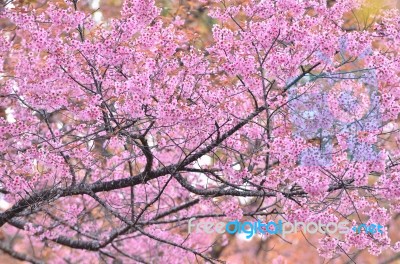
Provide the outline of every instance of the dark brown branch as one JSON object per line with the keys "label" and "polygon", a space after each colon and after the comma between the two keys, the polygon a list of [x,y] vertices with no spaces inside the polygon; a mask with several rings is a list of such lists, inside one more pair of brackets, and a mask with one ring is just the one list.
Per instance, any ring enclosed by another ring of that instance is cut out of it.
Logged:
{"label": "dark brown branch", "polygon": [[14,258],[20,260],[20,261],[24,261],[35,264],[41,264],[45,262],[36,259],[25,254],[17,252],[10,247],[4,244],[5,243],[0,243],[0,250]]}

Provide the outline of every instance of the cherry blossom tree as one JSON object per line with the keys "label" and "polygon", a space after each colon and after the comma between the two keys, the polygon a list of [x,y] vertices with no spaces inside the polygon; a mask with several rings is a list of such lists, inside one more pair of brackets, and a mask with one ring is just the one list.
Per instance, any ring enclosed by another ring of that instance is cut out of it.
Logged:
{"label": "cherry blossom tree", "polygon": [[[316,246],[320,255],[328,259],[341,255],[353,262],[354,253],[362,249],[379,256],[384,250],[398,252],[400,244],[390,239],[391,219],[400,212],[400,152],[397,147],[400,137],[397,118],[400,111],[399,62],[397,48],[400,44],[400,13],[396,10],[385,10],[368,16],[357,11],[363,7],[363,1],[345,0],[330,1],[300,0],[202,1],[213,22],[211,44],[186,31],[183,18],[162,16],[160,7],[152,0],[124,0],[119,16],[97,23],[89,12],[81,8],[78,0],[61,2],[49,2],[39,5],[10,5],[7,0],[0,14],[3,25],[0,36],[0,108],[6,109],[7,116],[0,117],[0,182],[2,197],[10,206],[0,213],[0,223],[5,237],[0,244],[0,250],[17,259],[35,263],[49,262],[60,263],[163,263],[221,262],[216,245],[226,245],[226,234],[219,240],[212,234],[186,232],[189,218],[223,221],[248,219],[327,222],[378,223],[385,226],[383,234],[351,233],[341,236],[324,235]],[[22,253],[15,244],[17,235],[26,248]],[[54,252],[48,256],[44,253],[49,247]]]}

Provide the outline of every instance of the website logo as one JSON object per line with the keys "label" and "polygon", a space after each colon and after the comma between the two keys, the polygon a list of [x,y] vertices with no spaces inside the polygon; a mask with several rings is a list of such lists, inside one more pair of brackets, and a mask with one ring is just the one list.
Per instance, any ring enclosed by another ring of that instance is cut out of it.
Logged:
{"label": "website logo", "polygon": [[300,231],[311,234],[319,233],[324,234],[346,234],[350,232],[359,233],[364,232],[372,235],[378,233],[383,234],[383,226],[379,224],[368,224],[370,225],[362,224],[352,227],[348,227],[349,221],[342,221],[338,223],[330,222],[326,224],[313,222],[297,222],[293,223],[280,220],[277,222],[271,221],[267,223],[264,223],[259,220],[254,222],[245,221],[245,222],[234,221],[224,222],[211,222],[207,221],[195,222],[196,218],[189,218],[188,227],[188,233],[203,233],[210,234],[215,233],[222,234],[226,233],[230,234],[241,233],[246,234],[246,238],[250,239],[256,234],[266,235],[267,234],[278,234],[284,237],[288,234],[296,233]]}

